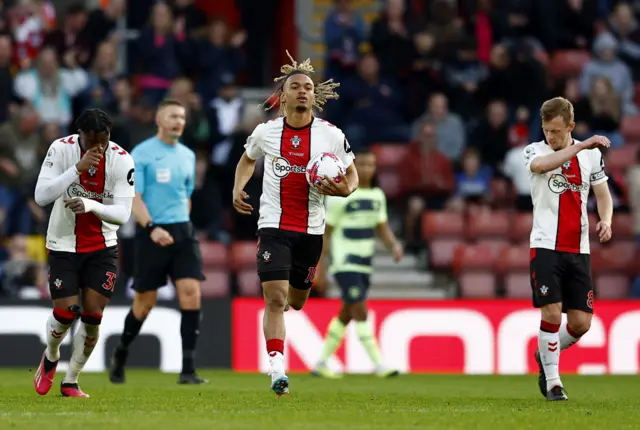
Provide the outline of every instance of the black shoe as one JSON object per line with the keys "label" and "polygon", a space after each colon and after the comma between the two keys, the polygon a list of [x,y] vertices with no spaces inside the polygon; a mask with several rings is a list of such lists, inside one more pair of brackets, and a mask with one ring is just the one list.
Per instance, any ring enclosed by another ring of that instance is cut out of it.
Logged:
{"label": "black shoe", "polygon": [[563,387],[559,385],[557,385],[547,392],[546,396],[547,400],[554,401],[564,401],[568,400],[568,398],[565,391]]}
{"label": "black shoe", "polygon": [[128,350],[117,348],[114,353],[111,359],[109,371],[109,378],[112,383],[117,384],[121,384],[125,383],[125,370],[124,370],[128,354]]}
{"label": "black shoe", "polygon": [[537,363],[539,368],[539,372],[538,383],[540,391],[543,397],[547,398],[546,380],[546,376],[544,370],[544,368],[541,361],[539,350],[536,350],[535,355],[535,359]]}
{"label": "black shoe", "polygon": [[193,385],[197,385],[201,384],[208,383],[208,380],[199,377],[194,373],[181,373],[179,376],[178,384]]}

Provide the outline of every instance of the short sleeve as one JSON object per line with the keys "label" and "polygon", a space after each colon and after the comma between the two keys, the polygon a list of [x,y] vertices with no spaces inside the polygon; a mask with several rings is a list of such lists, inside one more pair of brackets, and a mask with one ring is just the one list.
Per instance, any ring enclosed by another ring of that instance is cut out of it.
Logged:
{"label": "short sleeve", "polygon": [[348,167],[352,164],[355,157],[348,141],[343,132],[339,132],[336,138],[336,148],[335,153],[337,157],[341,160],[346,167]]}
{"label": "short sleeve", "polygon": [[597,185],[601,183],[606,182],[608,179],[604,169],[604,159],[602,153],[599,149],[591,150],[592,164],[591,172],[590,177],[590,185]]}
{"label": "short sleeve", "polygon": [[535,144],[529,144],[524,148],[523,152],[525,164],[528,170],[531,171],[531,165],[534,159],[541,155],[542,155],[539,150],[536,146]]}
{"label": "short sleeve", "polygon": [[337,197],[327,197],[325,202],[326,212],[326,223],[332,227],[336,226],[340,223],[340,219],[344,211],[344,207],[346,203],[347,198]]}
{"label": "short sleeve", "polygon": [[118,170],[116,175],[113,193],[115,198],[121,197],[128,198],[133,198],[135,195],[134,181],[135,183],[135,168],[134,161],[131,155],[127,154],[122,155],[117,155],[122,158],[118,160]]}
{"label": "short sleeve", "polygon": [[146,172],[147,162],[144,152],[138,147],[133,150],[131,154],[134,162],[134,181],[135,193],[144,194],[145,188],[145,176]]}
{"label": "short sleeve", "polygon": [[379,190],[379,198],[380,206],[378,216],[378,224],[382,224],[387,222],[388,220],[387,205],[386,197],[384,193],[380,188]]}
{"label": "short sleeve", "polygon": [[247,155],[250,159],[255,160],[259,158],[264,155],[264,124],[261,124],[256,127],[251,135],[247,139],[247,141],[244,147]]}
{"label": "short sleeve", "polygon": [[44,160],[43,161],[39,175],[39,178],[46,179],[52,179],[61,175],[67,169],[65,165],[63,144],[59,143],[59,141],[54,141],[51,145]]}

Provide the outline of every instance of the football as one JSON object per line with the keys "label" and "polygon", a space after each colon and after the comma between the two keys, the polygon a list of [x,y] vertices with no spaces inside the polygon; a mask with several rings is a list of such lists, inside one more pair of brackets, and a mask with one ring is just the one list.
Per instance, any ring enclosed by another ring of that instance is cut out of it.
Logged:
{"label": "football", "polygon": [[306,170],[306,177],[307,181],[310,185],[314,185],[321,181],[325,176],[325,175],[337,182],[340,180],[340,173],[345,174],[346,169],[342,161],[334,154],[326,152],[318,154],[309,161]]}

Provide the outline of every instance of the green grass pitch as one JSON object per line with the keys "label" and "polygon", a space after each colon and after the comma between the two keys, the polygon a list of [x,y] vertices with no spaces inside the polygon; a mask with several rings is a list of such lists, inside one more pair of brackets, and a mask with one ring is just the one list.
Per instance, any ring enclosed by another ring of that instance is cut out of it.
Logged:
{"label": "green grass pitch", "polygon": [[200,429],[215,430],[238,429],[257,430],[266,429],[307,430],[492,429],[524,430],[529,429],[593,430],[618,429],[640,429],[640,378],[636,376],[567,376],[563,378],[570,400],[566,402],[546,402],[538,392],[536,376],[403,375],[395,379],[382,380],[372,376],[349,376],[337,381],[319,379],[308,375],[290,374],[291,394],[278,399],[269,389],[269,378],[265,375],[237,374],[227,371],[202,371],[201,375],[209,379],[209,384],[200,387],[176,385],[176,376],[149,370],[129,370],[127,385],[111,386],[105,374],[83,374],[80,379],[82,388],[93,397],[89,399],[62,398],[59,394],[59,385],[62,375],[58,374],[51,392],[45,397],[37,396],[32,385],[33,373],[26,369],[2,369],[0,373],[0,429],[93,430],[144,429],[157,430]]}

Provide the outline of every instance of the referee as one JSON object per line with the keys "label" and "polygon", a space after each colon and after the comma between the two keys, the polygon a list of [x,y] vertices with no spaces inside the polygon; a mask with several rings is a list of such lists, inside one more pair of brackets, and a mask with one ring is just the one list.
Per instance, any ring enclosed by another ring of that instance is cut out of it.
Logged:
{"label": "referee", "polygon": [[133,204],[133,212],[140,226],[136,235],[136,267],[134,277],[135,296],[132,308],[126,317],[119,345],[112,355],[109,377],[112,383],[125,383],[124,369],[130,344],[137,336],[148,314],[157,303],[157,289],[165,285],[169,275],[176,288],[182,316],[180,331],[182,339],[183,362],[178,384],[199,384],[207,382],[196,375],[194,363],[194,353],[199,332],[200,312],[200,281],[204,280],[200,250],[190,218],[190,198],[194,188],[195,166],[195,153],[179,142],[186,120],[186,108],[178,102],[169,100],[161,103],[156,113],[157,135],[137,145],[132,152],[135,164],[135,196]]}

